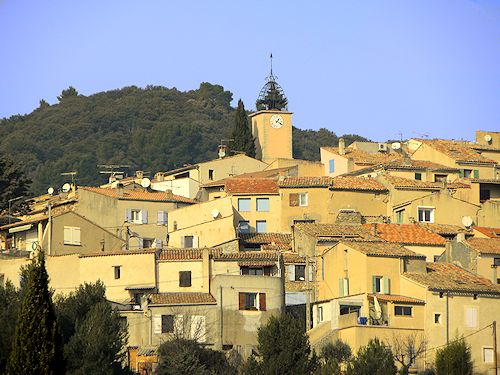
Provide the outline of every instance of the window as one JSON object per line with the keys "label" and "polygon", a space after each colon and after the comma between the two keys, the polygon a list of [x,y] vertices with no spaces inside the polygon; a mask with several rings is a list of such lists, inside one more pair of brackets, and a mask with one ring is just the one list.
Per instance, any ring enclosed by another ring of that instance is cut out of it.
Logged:
{"label": "window", "polygon": [[257,220],[256,223],[256,232],[259,233],[266,233],[267,231],[267,224],[265,220]]}
{"label": "window", "polygon": [[250,212],[251,210],[251,199],[249,198],[238,198],[238,211],[241,212]]}
{"label": "window", "polygon": [[295,270],[295,274],[294,281],[304,281],[305,279],[305,265],[296,265],[294,266]]}
{"label": "window", "polygon": [[324,319],[323,314],[323,307],[321,306],[319,306],[317,311],[318,313],[318,323],[321,323],[323,320]]}
{"label": "window", "polygon": [[250,232],[250,228],[249,221],[239,221],[238,225],[238,229],[240,233],[248,233]]}
{"label": "window", "polygon": [[173,333],[174,331],[174,315],[161,315],[161,333]]}
{"label": "window", "polygon": [[121,275],[121,266],[114,266],[114,278],[116,279],[120,279]]}
{"label": "window", "polygon": [[418,222],[423,222],[434,223],[434,217],[435,209],[432,207],[419,207],[417,208],[418,212]]}
{"label": "window", "polygon": [[299,196],[299,206],[308,206],[308,193],[300,193]]}
{"label": "window", "polygon": [[168,225],[168,213],[165,211],[158,211],[157,218],[157,225]]}
{"label": "window", "polygon": [[183,247],[188,248],[193,248],[194,246],[194,236],[185,236],[183,237],[184,241]]}
{"label": "window", "polygon": [[463,169],[462,171],[461,169],[461,174],[462,174],[464,178],[471,178],[472,174],[473,173],[471,169]]}
{"label": "window", "polygon": [[494,363],[494,351],[493,347],[483,347],[483,362],[486,363]]}
{"label": "window", "polygon": [[335,171],[335,160],[331,159],[329,161],[329,173],[334,173]]}
{"label": "window", "polygon": [[64,244],[67,245],[81,245],[80,234],[80,227],[76,227],[64,226]]}
{"label": "window", "polygon": [[396,219],[396,223],[398,224],[402,224],[404,221],[404,216],[405,210],[400,210],[395,212]]}
{"label": "window", "polygon": [[269,210],[269,198],[257,198],[256,201],[256,210],[262,212],[268,212]]}
{"label": "window", "polygon": [[182,287],[191,287],[191,271],[179,271],[179,286]]}
{"label": "window", "polygon": [[478,324],[478,311],[477,307],[465,307],[465,324],[466,328],[477,328]]}
{"label": "window", "polygon": [[437,182],[446,182],[447,180],[447,175],[445,174],[435,174],[434,177],[434,181]]}
{"label": "window", "polygon": [[154,247],[154,239],[147,238],[143,238],[142,241],[142,245],[144,249],[149,249]]}
{"label": "window", "polygon": [[251,293],[239,292],[239,310],[264,311],[266,310],[266,293]]}
{"label": "window", "polygon": [[434,263],[435,262],[439,262],[440,255],[434,255],[433,258]]}
{"label": "window", "polygon": [[394,312],[395,316],[412,316],[412,307],[408,306],[394,306]]}
{"label": "window", "polygon": [[415,180],[422,180],[422,173],[415,173]]}
{"label": "window", "polygon": [[244,275],[256,275],[260,276],[265,274],[264,269],[265,268],[259,267],[241,267],[241,274]]}
{"label": "window", "polygon": [[487,189],[480,189],[480,202],[482,203],[490,199],[491,197],[491,191]]}
{"label": "window", "polygon": [[494,260],[493,265],[496,266],[500,266],[500,259],[499,257],[495,257]]}
{"label": "window", "polygon": [[209,180],[213,180],[214,178],[214,170],[210,169],[209,168],[208,175]]}
{"label": "window", "polygon": [[373,293],[381,293],[382,291],[382,277],[380,276],[373,276],[372,279],[372,284]]}
{"label": "window", "polygon": [[133,209],[127,209],[126,212],[126,222],[129,222],[137,224],[147,224],[148,222],[148,214],[147,210]]}
{"label": "window", "polygon": [[315,220],[313,219],[295,219],[297,220],[293,220],[294,226],[295,224],[304,223],[315,223]]}
{"label": "window", "polygon": [[437,324],[441,324],[441,314],[439,313],[435,313],[434,316],[434,323]]}

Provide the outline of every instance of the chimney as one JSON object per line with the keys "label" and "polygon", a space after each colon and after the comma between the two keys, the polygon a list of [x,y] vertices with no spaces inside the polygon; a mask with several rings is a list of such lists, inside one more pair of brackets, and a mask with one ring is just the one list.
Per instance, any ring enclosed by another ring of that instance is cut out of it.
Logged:
{"label": "chimney", "polygon": [[459,232],[458,234],[457,232],[456,241],[459,242],[464,242],[465,240],[465,233],[463,232]]}
{"label": "chimney", "polygon": [[222,145],[222,144],[218,146],[218,153],[219,159],[221,159],[227,156],[227,153],[228,149],[227,145]]}
{"label": "chimney", "polygon": [[158,172],[157,174],[156,172],[155,179],[159,182],[163,182],[164,180],[164,173],[160,172]]}
{"label": "chimney", "polygon": [[371,231],[373,236],[377,236],[378,235],[377,224],[378,223],[372,223]]}
{"label": "chimney", "polygon": [[338,147],[340,156],[341,155],[345,155],[345,142],[344,138],[340,137],[338,143],[339,147]]}
{"label": "chimney", "polygon": [[135,174],[137,179],[142,179],[144,176],[144,172],[142,171],[136,171]]}
{"label": "chimney", "polygon": [[122,183],[118,183],[116,187],[117,191],[118,198],[119,197],[123,197],[124,193],[124,187]]}
{"label": "chimney", "polygon": [[165,191],[167,199],[173,199],[173,195],[172,190],[169,189]]}

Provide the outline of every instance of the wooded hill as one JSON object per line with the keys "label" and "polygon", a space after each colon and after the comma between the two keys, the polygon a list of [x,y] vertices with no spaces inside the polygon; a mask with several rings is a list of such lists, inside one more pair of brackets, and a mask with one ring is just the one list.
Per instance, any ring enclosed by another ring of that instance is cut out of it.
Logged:
{"label": "wooded hill", "polygon": [[[67,179],[59,173],[77,170],[77,183],[85,185],[94,185],[106,182],[106,176],[99,174],[98,164],[130,164],[130,172],[141,170],[152,172],[164,171],[188,164],[211,159],[217,157],[217,147],[221,139],[229,138],[234,122],[235,110],[231,105],[233,94],[219,85],[202,83],[198,89],[184,92],[159,86],[149,86],[142,88],[133,86],[86,96],[79,95],[73,88],[62,91],[58,104],[50,105],[42,99],[38,108],[28,115],[17,115],[0,120],[0,150],[22,165],[27,176],[33,180],[32,193],[44,193],[48,186],[60,187]],[[295,158],[319,160],[319,147],[337,145],[338,139],[336,134],[326,129],[316,131],[293,128],[293,153]],[[346,143],[365,138],[354,135],[345,135]],[[252,108],[255,103],[247,103],[247,107]]]}

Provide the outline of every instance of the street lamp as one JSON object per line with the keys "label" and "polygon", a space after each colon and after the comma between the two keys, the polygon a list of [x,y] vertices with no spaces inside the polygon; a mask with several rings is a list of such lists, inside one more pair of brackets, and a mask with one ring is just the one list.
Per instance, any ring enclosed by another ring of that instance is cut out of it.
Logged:
{"label": "street lamp", "polygon": [[19,197],[13,198],[9,200],[8,201],[8,224],[12,223],[11,222],[11,208],[12,202],[16,201],[23,198],[25,196],[21,196]]}

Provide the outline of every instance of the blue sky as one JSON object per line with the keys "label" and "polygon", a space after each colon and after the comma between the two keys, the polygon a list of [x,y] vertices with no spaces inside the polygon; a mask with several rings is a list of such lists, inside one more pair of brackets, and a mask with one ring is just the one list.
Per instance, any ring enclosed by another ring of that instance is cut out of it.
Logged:
{"label": "blue sky", "polygon": [[475,129],[500,131],[500,0],[328,1],[134,1],[119,0],[49,1],[0,0],[0,117],[31,112],[42,98],[53,104],[62,90],[71,85],[85,95],[132,85],[143,86],[153,84],[187,90],[196,88],[204,81],[223,85],[251,109],[269,71],[269,53],[274,55],[274,71],[289,100],[289,109],[294,112],[294,125],[305,130],[325,127],[339,134],[354,133],[376,140],[416,137],[422,136],[473,139]]}

